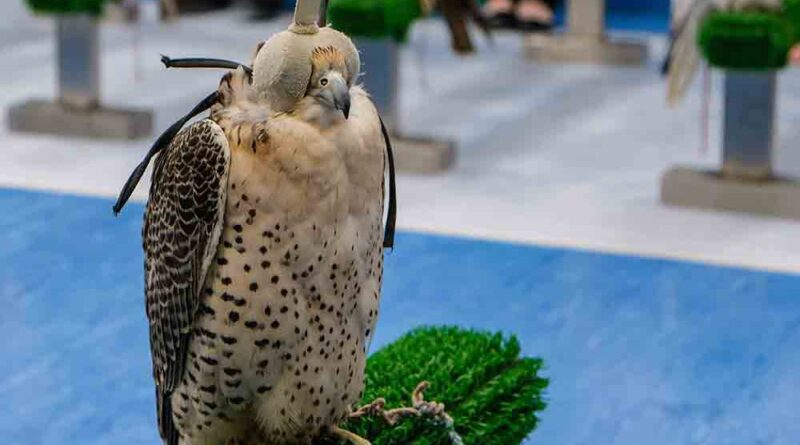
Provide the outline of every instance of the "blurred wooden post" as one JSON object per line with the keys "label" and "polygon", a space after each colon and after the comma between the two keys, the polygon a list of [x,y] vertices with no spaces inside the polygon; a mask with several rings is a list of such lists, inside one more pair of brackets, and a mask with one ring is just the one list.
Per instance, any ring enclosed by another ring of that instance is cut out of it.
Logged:
{"label": "blurred wooden post", "polygon": [[525,50],[528,57],[537,61],[552,62],[583,62],[609,64],[639,65],[645,62],[647,55],[647,49],[645,45],[637,42],[623,41],[608,41],[605,31],[605,0],[569,0],[567,7],[567,28],[565,32],[553,34],[533,33],[525,36]]}
{"label": "blurred wooden post", "polygon": [[176,20],[179,16],[179,8],[175,0],[162,0],[161,3],[163,10],[163,15],[165,20]]}

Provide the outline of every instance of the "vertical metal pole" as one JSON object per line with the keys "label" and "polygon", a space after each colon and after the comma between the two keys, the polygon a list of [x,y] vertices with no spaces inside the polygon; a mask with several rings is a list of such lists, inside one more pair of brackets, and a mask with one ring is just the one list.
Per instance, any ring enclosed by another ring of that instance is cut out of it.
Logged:
{"label": "vertical metal pole", "polygon": [[777,80],[775,72],[755,72],[727,71],[725,75],[724,125],[723,148],[723,174],[737,179],[760,180],[769,178],[771,174],[772,151],[775,131],[774,124]]}
{"label": "vertical metal pole", "polygon": [[85,109],[97,106],[99,102],[100,76],[99,69],[99,32],[97,22],[93,16],[82,14],[60,15],[57,20],[58,84],[60,100],[64,104],[68,106]]}
{"label": "vertical metal pole", "polygon": [[568,29],[570,34],[587,38],[602,38],[605,32],[605,0],[569,0],[567,12],[568,14]]}
{"label": "vertical metal pole", "polygon": [[327,17],[328,5],[329,1],[327,0],[322,0],[320,7],[320,11],[318,21],[318,25],[319,27],[323,27],[327,26]]}
{"label": "vertical metal pole", "polygon": [[399,59],[399,45],[391,39],[356,38],[355,43],[361,54],[362,72],[361,82],[371,97],[389,130],[397,131],[398,120],[397,103]]}

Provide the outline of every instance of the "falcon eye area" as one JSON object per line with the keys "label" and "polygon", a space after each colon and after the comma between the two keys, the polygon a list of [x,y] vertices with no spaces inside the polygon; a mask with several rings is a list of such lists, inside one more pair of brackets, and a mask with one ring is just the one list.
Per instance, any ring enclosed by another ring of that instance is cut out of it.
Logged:
{"label": "falcon eye area", "polygon": [[325,85],[326,87],[328,83],[328,79],[326,78],[322,78],[320,81],[320,85],[324,87]]}

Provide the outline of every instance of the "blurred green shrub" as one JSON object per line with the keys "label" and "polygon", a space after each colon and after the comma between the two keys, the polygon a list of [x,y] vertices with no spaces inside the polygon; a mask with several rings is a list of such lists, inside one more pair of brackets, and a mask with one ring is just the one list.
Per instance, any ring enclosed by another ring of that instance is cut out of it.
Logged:
{"label": "blurred green shrub", "polygon": [[330,0],[328,12],[328,20],[334,28],[354,37],[387,38],[392,38],[398,41],[405,41],[409,30],[414,20],[422,16],[422,10],[419,0]]}
{"label": "blurred green shrub", "polygon": [[[800,0],[783,0],[783,7],[786,17],[790,22],[795,29],[800,31]],[[800,36],[797,37],[800,38]]]}
{"label": "blurred green shrub", "polygon": [[100,15],[107,0],[25,0],[32,10],[37,13],[50,14],[59,14],[86,13],[94,15]]}
{"label": "blurred green shrub", "polygon": [[786,15],[766,12],[725,12],[713,12],[703,22],[699,35],[699,44],[702,52],[711,65],[726,69],[765,70],[782,68],[787,64],[789,51],[796,41],[795,28]]}
{"label": "blurred green shrub", "polygon": [[704,55],[711,65],[725,69],[760,70],[773,70],[786,66],[790,49],[800,41],[800,0],[783,0],[782,10],[778,12],[770,12],[757,10],[741,12],[719,11],[711,14],[703,21],[698,37],[698,42]]}

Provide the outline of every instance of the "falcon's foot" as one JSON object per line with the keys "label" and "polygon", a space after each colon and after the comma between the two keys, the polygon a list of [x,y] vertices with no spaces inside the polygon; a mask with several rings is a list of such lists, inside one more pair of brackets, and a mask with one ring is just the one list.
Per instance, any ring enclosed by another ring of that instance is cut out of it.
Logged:
{"label": "falcon's foot", "polygon": [[369,404],[362,407],[350,414],[350,419],[356,419],[369,416],[374,417],[382,417],[387,424],[391,426],[396,425],[402,418],[413,416],[418,416],[419,412],[413,408],[401,408],[389,410],[385,410],[385,399],[379,398]]}
{"label": "falcon's foot", "polygon": [[385,400],[382,398],[377,399],[371,403],[362,407],[350,414],[350,418],[353,419],[369,416],[382,417],[390,426],[394,426],[401,420],[406,417],[417,416],[426,416],[447,422],[452,423],[452,419],[445,411],[444,404],[430,401],[424,401],[424,391],[429,387],[429,383],[423,381],[413,390],[411,395],[412,407],[406,407],[389,410],[385,410]]}
{"label": "falcon's foot", "polygon": [[361,418],[367,416],[381,417],[391,426],[395,425],[404,418],[409,417],[427,416],[452,423],[452,419],[446,413],[443,404],[435,402],[429,402],[424,400],[424,392],[429,386],[429,382],[420,382],[411,394],[412,407],[406,407],[389,410],[385,410],[385,400],[382,398],[377,399],[369,404],[364,406],[350,414],[351,419]]}
{"label": "falcon's foot", "polygon": [[347,441],[355,445],[373,445],[369,441],[351,432],[342,429],[337,427],[330,427],[328,431],[330,435],[336,438]]}
{"label": "falcon's foot", "polygon": [[[411,398],[412,406],[388,410],[385,407],[385,399],[379,398],[369,404],[362,407],[351,413],[349,417],[350,420],[368,417],[380,417],[390,426],[395,426],[403,419],[409,417],[426,417],[436,424],[445,428],[453,445],[463,445],[463,441],[454,428],[454,421],[445,411],[444,404],[431,401],[424,401],[424,392],[429,386],[429,382],[422,382],[412,391]],[[370,445],[370,442],[348,431],[343,430],[337,427],[330,427],[329,434],[337,438],[345,440],[357,445]]]}

